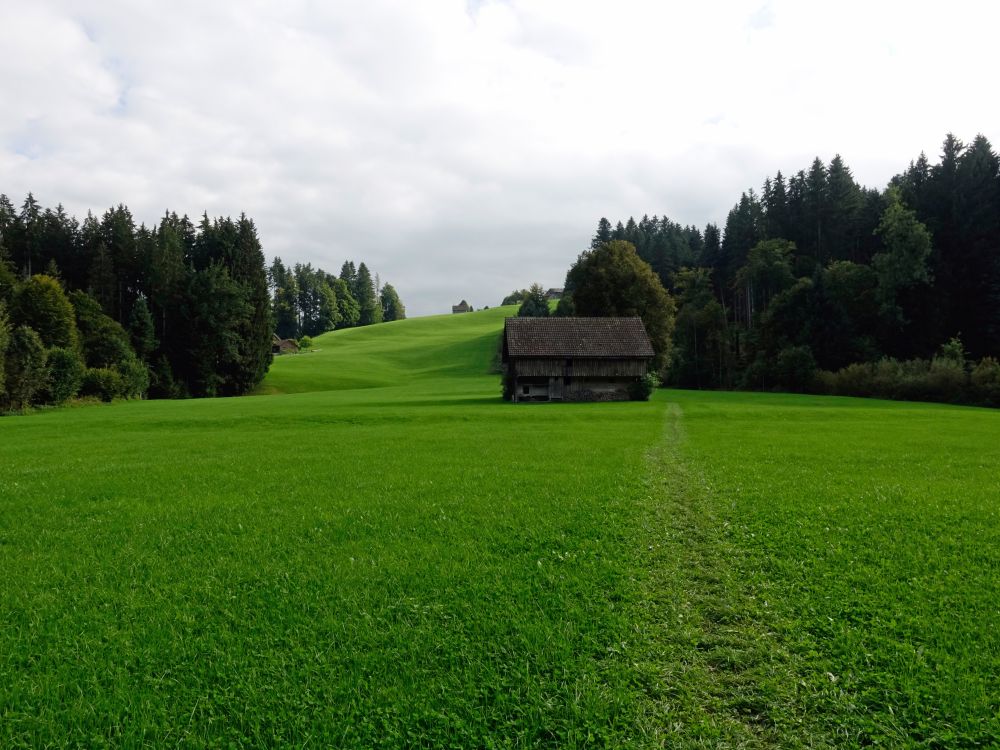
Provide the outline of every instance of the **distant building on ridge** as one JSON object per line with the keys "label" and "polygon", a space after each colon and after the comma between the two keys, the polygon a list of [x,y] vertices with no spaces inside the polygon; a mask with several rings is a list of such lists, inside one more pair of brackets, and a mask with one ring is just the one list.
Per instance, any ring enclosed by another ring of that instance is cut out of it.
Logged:
{"label": "distant building on ridge", "polygon": [[299,346],[297,342],[291,339],[282,339],[275,334],[272,334],[272,354],[278,354],[299,353]]}
{"label": "distant building on ridge", "polygon": [[452,305],[452,313],[464,313],[472,311],[472,307],[464,299],[457,305]]}

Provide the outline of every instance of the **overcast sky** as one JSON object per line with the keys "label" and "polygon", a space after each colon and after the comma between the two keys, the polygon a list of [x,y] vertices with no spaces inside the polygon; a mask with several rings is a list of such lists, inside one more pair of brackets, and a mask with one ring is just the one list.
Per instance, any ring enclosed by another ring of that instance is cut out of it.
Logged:
{"label": "overcast sky", "polygon": [[997,38],[1000,2],[583,2],[579,0],[284,2],[78,2],[0,0],[0,187],[18,206],[30,189],[45,207],[61,203],[79,217],[124,201],[140,222],[154,223],[166,208],[195,216],[249,214],[257,223],[267,257],[316,264],[336,273],[345,259],[363,260],[397,288],[411,315],[445,312],[462,297],[477,307],[497,304],[506,292],[535,282],[561,287],[566,268],[587,245],[598,219],[659,214],[685,224],[721,223],[741,192],[779,169],[788,174],[840,152],[862,184],[878,188],[923,150],[935,160],[946,131],[968,141],[981,131],[1000,147]]}

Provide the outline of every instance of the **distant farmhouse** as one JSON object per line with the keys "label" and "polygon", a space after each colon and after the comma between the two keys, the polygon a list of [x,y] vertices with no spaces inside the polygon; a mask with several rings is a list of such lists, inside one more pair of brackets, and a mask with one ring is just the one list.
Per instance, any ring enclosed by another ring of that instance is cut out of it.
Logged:
{"label": "distant farmhouse", "polygon": [[452,313],[464,313],[472,311],[472,307],[464,299],[457,305],[452,305]]}
{"label": "distant farmhouse", "polygon": [[508,318],[505,323],[502,358],[506,380],[513,401],[616,401],[630,399],[630,386],[645,377],[654,354],[650,341],[640,318]]}
{"label": "distant farmhouse", "polygon": [[549,288],[545,294],[546,300],[552,301],[556,301],[560,300],[563,295],[564,290],[561,288]]}
{"label": "distant farmhouse", "polygon": [[299,346],[297,342],[291,339],[282,339],[275,334],[272,334],[272,354],[278,354],[299,353]]}

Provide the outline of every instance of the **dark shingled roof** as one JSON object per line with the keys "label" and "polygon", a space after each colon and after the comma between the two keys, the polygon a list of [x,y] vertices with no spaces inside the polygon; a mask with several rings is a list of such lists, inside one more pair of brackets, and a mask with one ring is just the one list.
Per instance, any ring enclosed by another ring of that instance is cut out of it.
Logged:
{"label": "dark shingled roof", "polygon": [[641,319],[637,317],[605,318],[562,317],[542,318],[506,318],[505,327],[504,358],[508,357],[651,358],[654,353]]}

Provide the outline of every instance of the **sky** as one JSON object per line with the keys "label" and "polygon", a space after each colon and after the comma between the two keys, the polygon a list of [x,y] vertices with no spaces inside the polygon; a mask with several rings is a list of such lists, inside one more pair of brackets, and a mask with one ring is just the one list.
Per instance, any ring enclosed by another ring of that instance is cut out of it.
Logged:
{"label": "sky", "polygon": [[685,224],[722,223],[741,193],[780,169],[787,175],[840,153],[862,185],[880,188],[923,151],[935,161],[946,132],[968,141],[981,132],[1000,148],[1000,99],[996,95],[995,29],[1000,25],[1000,2],[855,2],[584,2],[580,0],[448,0],[336,2],[216,0],[212,2],[0,0],[0,189],[18,206],[30,190],[45,207],[60,203],[79,217],[125,202],[138,220],[151,226],[168,209],[195,217],[248,215],[256,221],[266,256],[316,265],[336,274],[345,260],[362,261],[398,290],[411,316],[446,312],[463,297],[478,309],[534,282],[561,287],[568,267],[588,245],[598,220],[657,214]]}

